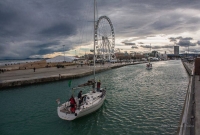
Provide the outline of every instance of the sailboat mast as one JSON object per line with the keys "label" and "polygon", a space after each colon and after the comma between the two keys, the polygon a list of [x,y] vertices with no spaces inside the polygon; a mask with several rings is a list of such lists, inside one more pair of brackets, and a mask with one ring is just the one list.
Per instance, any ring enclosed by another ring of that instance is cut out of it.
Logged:
{"label": "sailboat mast", "polygon": [[96,0],[94,0],[94,52],[93,56],[94,54],[93,59],[93,61],[94,65],[93,63],[94,68],[93,66],[94,78],[94,82],[95,80],[95,24],[96,26],[95,17],[95,13],[96,7],[95,9],[96,5]]}
{"label": "sailboat mast", "polygon": [[[151,53],[151,42],[150,44],[150,55]],[[149,64],[150,62],[150,57],[149,59]]]}

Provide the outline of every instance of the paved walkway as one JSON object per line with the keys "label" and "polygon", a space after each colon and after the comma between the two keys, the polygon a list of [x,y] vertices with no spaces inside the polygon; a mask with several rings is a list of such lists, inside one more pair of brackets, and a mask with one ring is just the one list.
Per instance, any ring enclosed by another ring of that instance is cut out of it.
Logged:
{"label": "paved walkway", "polygon": [[[66,79],[77,78],[92,74],[93,74],[93,66],[83,65],[84,66],[78,65],[79,66],[75,65],[76,66],[67,66],[64,68],[50,67],[52,68],[40,68],[35,70],[35,73],[33,69],[20,70],[8,71],[0,74],[0,91],[1,89],[1,88],[12,87],[26,85],[54,81]],[[133,65],[142,63],[146,63],[144,62],[136,62],[132,63],[114,63],[116,64],[108,63],[103,64],[105,65],[96,64],[96,72],[100,72],[114,68],[120,67],[128,65]]]}
{"label": "paved walkway", "polygon": [[[60,73],[61,77],[63,75],[74,75],[83,73],[92,71],[93,70],[93,66],[91,66],[83,65],[81,68],[80,64],[77,68],[77,66],[70,66],[63,68],[52,67],[50,68],[44,68],[36,69],[35,73],[33,69],[22,70],[18,70],[5,72],[0,74],[0,83],[5,82],[7,82],[19,80],[31,79],[47,77],[55,76],[59,76]],[[118,63],[116,64],[112,64],[108,63],[110,64],[101,65],[97,64],[96,66],[96,70],[101,69],[103,69],[119,65],[123,65]]]}

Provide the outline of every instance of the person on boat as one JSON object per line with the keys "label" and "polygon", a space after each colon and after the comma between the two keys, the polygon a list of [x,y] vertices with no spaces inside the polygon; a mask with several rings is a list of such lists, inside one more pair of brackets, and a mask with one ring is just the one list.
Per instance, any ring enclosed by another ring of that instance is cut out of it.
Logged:
{"label": "person on boat", "polygon": [[82,92],[81,90],[78,94],[79,103],[79,107],[81,105],[82,101]]}
{"label": "person on boat", "polygon": [[97,91],[100,91],[100,86],[101,84],[100,79],[97,83]]}
{"label": "person on boat", "polygon": [[95,82],[93,82],[92,85],[92,90],[94,94],[95,92]]}
{"label": "person on boat", "polygon": [[74,113],[75,113],[76,107],[76,103],[74,97],[73,96],[73,94],[69,100],[70,102],[71,112]]}

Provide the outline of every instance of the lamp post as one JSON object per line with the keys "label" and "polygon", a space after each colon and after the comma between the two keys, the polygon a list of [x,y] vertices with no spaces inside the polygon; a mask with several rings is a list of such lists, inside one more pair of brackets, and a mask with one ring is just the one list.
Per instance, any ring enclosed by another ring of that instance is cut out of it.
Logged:
{"label": "lamp post", "polygon": [[64,49],[65,45],[63,45],[63,49],[64,55],[64,62],[65,60],[65,50]]}

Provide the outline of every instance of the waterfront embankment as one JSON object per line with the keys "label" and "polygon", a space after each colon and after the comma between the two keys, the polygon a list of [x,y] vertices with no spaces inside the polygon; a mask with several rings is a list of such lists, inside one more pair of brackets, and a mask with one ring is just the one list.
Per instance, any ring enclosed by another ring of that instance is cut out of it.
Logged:
{"label": "waterfront embankment", "polygon": [[[30,69],[16,70],[5,72],[0,74],[0,89],[11,87],[21,86],[33,84],[42,83],[46,82],[57,81],[67,79],[79,78],[85,76],[93,74],[93,66],[83,65],[84,66],[78,65],[74,65],[70,66],[67,66],[63,68],[52,67],[48,68],[44,68],[34,69]],[[143,62],[125,63],[117,63],[113,64],[111,63],[107,63],[104,65],[97,64],[96,67],[96,73],[101,72],[115,68],[118,68],[123,66],[139,64],[145,63],[147,62],[141,61]]]}
{"label": "waterfront embankment", "polygon": [[195,75],[194,72],[194,63],[190,63],[186,61],[184,61],[182,62],[185,68],[188,73],[189,77],[189,81],[188,88],[187,92],[183,109],[181,117],[180,127],[179,128],[178,135],[186,135],[184,134],[191,135],[196,135],[200,134],[200,128],[197,127],[200,127],[200,86],[199,75]]}

